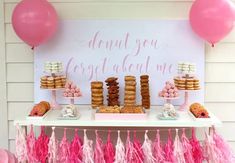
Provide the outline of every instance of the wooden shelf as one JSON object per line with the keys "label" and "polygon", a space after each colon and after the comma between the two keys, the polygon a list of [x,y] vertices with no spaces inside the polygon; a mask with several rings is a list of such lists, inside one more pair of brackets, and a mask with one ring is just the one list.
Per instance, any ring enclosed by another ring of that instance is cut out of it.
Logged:
{"label": "wooden shelf", "polygon": [[210,118],[206,120],[204,119],[200,120],[196,120],[191,117],[187,111],[178,111],[179,115],[179,119],[177,120],[160,120],[157,118],[157,114],[161,112],[161,108],[159,107],[153,107],[149,110],[147,110],[148,117],[147,120],[110,120],[106,121],[102,120],[95,120],[94,117],[95,110],[92,109],[88,106],[78,106],[78,111],[80,112],[81,116],[78,120],[59,120],[56,118],[60,115],[60,110],[53,110],[42,120],[29,120],[23,119],[15,120],[14,123],[15,125],[18,124],[21,126],[27,126],[33,124],[31,125],[38,126],[76,126],[99,127],[209,127],[214,126],[218,127],[222,125],[221,121],[215,116],[211,113],[210,114]]}

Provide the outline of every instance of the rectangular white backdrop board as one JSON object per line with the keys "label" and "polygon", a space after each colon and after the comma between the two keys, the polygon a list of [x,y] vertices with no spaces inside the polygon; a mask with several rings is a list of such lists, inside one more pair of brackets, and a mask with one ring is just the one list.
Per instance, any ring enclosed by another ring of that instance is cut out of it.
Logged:
{"label": "rectangular white backdrop board", "polygon": [[[50,91],[40,89],[40,77],[44,75],[43,70],[45,61],[62,61],[64,66],[64,70],[70,80],[74,81],[81,89],[84,96],[75,101],[78,104],[90,104],[90,82],[96,80],[104,81],[108,77],[114,76],[118,77],[120,85],[120,99],[123,103],[124,93],[124,75],[135,75],[137,78],[137,103],[141,102],[139,76],[147,73],[150,77],[150,83],[151,101],[152,105],[159,105],[163,104],[163,100],[158,97],[158,93],[164,85],[165,81],[169,80],[173,81],[173,77],[177,74],[177,66],[178,62],[186,61],[196,63],[197,69],[197,75],[200,80],[202,90],[196,92],[190,93],[191,102],[204,102],[204,42],[193,33],[187,20],[68,20],[66,21],[61,21],[56,35],[47,43],[36,48],[34,57],[35,71],[34,97],[36,103],[42,100],[50,100],[51,96]],[[67,99],[63,99],[62,95],[62,91],[57,91],[58,103],[65,104],[69,102]],[[177,104],[181,104],[183,100],[183,93],[181,92],[181,98],[173,103]],[[105,86],[104,92],[107,94],[107,90]]]}

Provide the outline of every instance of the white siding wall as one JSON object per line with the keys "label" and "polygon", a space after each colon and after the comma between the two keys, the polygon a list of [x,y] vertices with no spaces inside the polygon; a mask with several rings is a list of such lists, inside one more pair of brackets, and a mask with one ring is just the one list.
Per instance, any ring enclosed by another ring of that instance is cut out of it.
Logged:
{"label": "white siding wall", "polygon": [[[14,150],[14,135],[13,120],[17,118],[25,115],[29,107],[33,102],[33,51],[17,37],[12,28],[11,19],[12,11],[19,0],[6,0],[0,3],[0,88],[0,124],[1,133],[0,136],[0,146],[4,146]],[[129,1],[121,0],[51,0],[59,15],[60,19],[104,19],[108,18],[113,19],[159,19],[187,19],[188,13],[193,1],[189,0],[127,0]],[[214,48],[211,48],[208,44],[206,47],[206,78],[205,87],[206,85],[205,96],[206,106],[218,116],[223,122],[224,126],[220,130],[223,135],[231,144],[235,149],[235,131],[235,117],[234,113],[235,105],[235,29],[231,34]]]}

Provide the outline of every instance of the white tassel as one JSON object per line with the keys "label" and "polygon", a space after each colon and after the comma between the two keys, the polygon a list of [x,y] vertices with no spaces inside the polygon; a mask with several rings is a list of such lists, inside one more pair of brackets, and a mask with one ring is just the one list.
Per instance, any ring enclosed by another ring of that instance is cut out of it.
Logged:
{"label": "white tassel", "polygon": [[125,148],[123,143],[120,137],[120,132],[118,129],[118,135],[116,147],[115,158],[115,163],[126,163],[125,154]]}
{"label": "white tassel", "polygon": [[148,130],[146,130],[145,133],[145,138],[144,142],[142,146],[143,152],[145,157],[144,160],[145,163],[155,163],[158,161],[154,158],[153,154],[152,149],[152,143],[150,139],[149,139],[147,134],[148,132]]}
{"label": "white tassel", "polygon": [[84,129],[84,143],[82,148],[83,150],[83,162],[86,163],[94,163],[94,156],[93,145],[93,141],[88,139],[86,132],[86,129]]}

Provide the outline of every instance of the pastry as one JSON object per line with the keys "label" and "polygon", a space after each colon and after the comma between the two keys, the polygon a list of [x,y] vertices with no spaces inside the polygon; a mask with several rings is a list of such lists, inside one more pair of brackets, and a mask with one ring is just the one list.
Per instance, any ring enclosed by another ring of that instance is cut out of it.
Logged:
{"label": "pastry", "polygon": [[121,113],[144,113],[143,108],[142,106],[125,106],[121,108]]}
{"label": "pastry", "polygon": [[63,107],[61,111],[61,116],[64,117],[68,118],[71,117],[76,117],[77,115],[77,109],[75,105],[68,105],[64,107]]}
{"label": "pastry", "polygon": [[43,116],[50,108],[50,104],[48,102],[44,101],[43,101],[39,103],[34,106],[29,115],[30,116]]}
{"label": "pastry", "polygon": [[198,103],[194,103],[190,105],[190,112],[197,118],[209,118],[209,114],[207,110],[202,105]]}
{"label": "pastry", "polygon": [[53,62],[47,61],[49,62],[45,62],[44,65],[44,71],[48,73],[58,73],[62,72],[63,66],[62,67],[62,62],[58,62],[54,61]]}
{"label": "pastry", "polygon": [[103,105],[103,99],[104,101],[103,97],[104,99],[103,94],[103,82],[99,81],[95,81],[91,82],[91,104],[93,109],[94,109],[98,107]]}
{"label": "pastry", "polygon": [[161,113],[161,117],[164,118],[168,119],[169,118],[174,119],[178,116],[177,115],[176,111],[173,105],[168,103],[167,103],[165,104],[164,104],[163,108],[163,112]]}
{"label": "pastry", "polygon": [[116,105],[114,106],[100,106],[99,109],[99,113],[120,113],[120,107]]}

